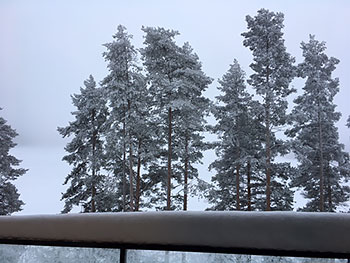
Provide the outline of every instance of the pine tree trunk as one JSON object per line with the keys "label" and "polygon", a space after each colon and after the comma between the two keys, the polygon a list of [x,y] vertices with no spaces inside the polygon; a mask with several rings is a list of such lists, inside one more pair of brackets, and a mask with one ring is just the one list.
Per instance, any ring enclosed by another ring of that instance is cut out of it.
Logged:
{"label": "pine tree trunk", "polygon": [[137,168],[137,172],[136,189],[136,196],[135,211],[139,211],[140,199],[140,192],[141,174],[140,176],[141,168],[141,142],[142,142],[140,138],[139,137],[138,144],[138,153]]}
{"label": "pine tree trunk", "polygon": [[172,109],[173,108],[169,107],[168,112],[168,155],[168,168],[167,187],[167,210],[171,210],[171,176],[172,172],[171,170],[172,152]]}
{"label": "pine tree trunk", "polygon": [[240,177],[239,179],[240,174],[239,173],[240,166],[238,163],[236,166],[236,210],[240,210],[240,188],[239,190],[240,183],[239,181]]}
{"label": "pine tree trunk", "polygon": [[322,134],[321,115],[319,111],[318,116],[318,128],[319,146],[319,150],[320,168],[320,201],[319,206],[320,212],[323,212],[324,210],[324,176],[323,171],[324,173],[323,162],[323,145]]}
{"label": "pine tree trunk", "polygon": [[[124,114],[123,129],[123,155],[123,211],[126,212],[126,164],[126,135],[126,112],[125,105],[123,105]],[[128,71],[129,67],[128,64],[128,60],[126,57],[125,64],[125,82],[128,87],[129,81],[129,76]],[[130,117],[130,108],[129,99],[128,102],[128,110],[129,116],[127,117]],[[130,209],[132,212],[132,202],[130,202]],[[130,196],[130,200],[132,199],[131,190],[129,194]],[[129,168],[129,175],[131,175],[131,172],[130,167]],[[131,181],[131,176],[130,176],[129,180]],[[125,50],[126,52],[126,46],[125,48],[124,46]],[[130,162],[129,165],[130,166]]]}
{"label": "pine tree trunk", "polygon": [[[271,136],[270,125],[270,94],[268,89],[266,96],[265,107],[265,114],[266,120],[265,118],[266,132],[266,211],[270,211],[271,209],[271,188],[270,190],[271,182],[271,149],[270,140]],[[269,89],[269,83],[270,71],[269,62],[266,68],[266,88]],[[266,52],[268,55],[269,51],[269,41],[267,38],[266,45]]]}
{"label": "pine tree trunk", "polygon": [[251,166],[250,159],[247,164],[247,184],[248,200],[248,211],[251,211]]}
{"label": "pine tree trunk", "polygon": [[123,176],[122,180],[123,194],[123,212],[126,212],[126,119],[125,121],[126,116],[125,109],[124,110],[123,128],[123,161],[122,168]]}
{"label": "pine tree trunk", "polygon": [[129,151],[129,184],[130,188],[129,192],[130,198],[130,211],[134,211],[134,199],[133,182],[133,167],[132,154],[133,156],[132,146],[130,146]]}
{"label": "pine tree trunk", "polygon": [[328,173],[326,174],[327,182],[327,188],[328,202],[328,206],[329,204],[328,210],[329,212],[333,212],[332,203],[332,189],[331,184],[330,171],[329,162],[327,166],[328,170],[327,168]]}
{"label": "pine tree trunk", "polygon": [[[129,150],[129,184],[130,188],[129,192],[130,198],[130,211],[134,211],[134,201],[133,182],[133,176],[134,178],[133,171],[133,158],[132,141],[131,130],[129,126],[128,136]],[[131,102],[132,101],[128,100],[128,120],[129,124],[131,122],[130,117],[131,106]]]}
{"label": "pine tree trunk", "polygon": [[[95,130],[94,129],[92,136],[92,177],[91,200],[91,212],[96,212],[95,200],[96,192],[95,182],[96,170],[96,163],[95,156],[97,135],[97,131]],[[94,125],[95,119],[95,110],[93,110],[92,115],[92,122]]]}
{"label": "pine tree trunk", "polygon": [[270,135],[271,137],[270,130],[270,110],[269,103],[265,106],[266,118],[265,124],[266,126],[266,211],[270,211],[271,209],[271,191],[270,187],[271,183],[271,154]]}
{"label": "pine tree trunk", "polygon": [[[91,212],[96,212],[95,199],[96,193],[96,189],[94,184],[92,184],[92,191],[91,198],[92,196],[91,203]],[[93,174],[94,176],[94,172],[93,170]]]}
{"label": "pine tree trunk", "polygon": [[188,136],[186,132],[185,143],[185,166],[184,183],[184,199],[183,210],[186,211],[187,211],[187,207],[188,191],[188,169],[189,165],[188,164],[189,160],[188,155]]}

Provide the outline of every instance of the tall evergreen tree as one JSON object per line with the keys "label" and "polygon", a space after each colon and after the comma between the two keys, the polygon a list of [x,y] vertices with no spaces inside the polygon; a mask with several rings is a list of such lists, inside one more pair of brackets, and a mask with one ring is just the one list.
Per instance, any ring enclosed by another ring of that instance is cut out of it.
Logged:
{"label": "tall evergreen tree", "polygon": [[[114,164],[113,168],[116,178],[122,173],[123,205],[123,209],[125,212],[127,187],[125,175],[127,170],[129,174],[129,189],[128,193],[129,199],[128,205],[131,212],[139,208],[140,190],[141,154],[144,151],[143,148],[147,131],[145,125],[147,121],[147,91],[145,81],[137,64],[137,51],[131,43],[132,35],[127,34],[125,26],[119,25],[117,33],[113,37],[115,41],[105,44],[107,50],[103,55],[108,64],[109,75],[101,82],[105,88],[111,110],[109,121],[111,128],[108,135],[108,144],[110,163]],[[136,184],[136,196],[135,193],[135,166],[137,167]],[[122,165],[116,165],[120,159],[120,153],[122,153]],[[117,152],[116,148],[124,150]],[[118,166],[123,168],[118,170]]]}
{"label": "tall evergreen tree", "polygon": [[287,104],[286,97],[294,91],[289,86],[295,74],[293,64],[295,59],[288,54],[284,45],[283,34],[282,30],[284,17],[283,13],[275,13],[265,9],[260,9],[255,17],[247,16],[246,19],[248,26],[248,32],[242,33],[244,39],[244,46],[249,47],[253,54],[254,61],[250,66],[254,72],[250,77],[248,83],[255,89],[257,94],[262,97],[262,104],[264,108],[263,119],[263,123],[265,127],[265,158],[266,180],[266,210],[271,210],[271,198],[272,192],[271,186],[272,166],[274,157],[280,153],[272,150],[279,147],[273,143],[281,143],[281,140],[273,140],[275,129],[285,124]]}
{"label": "tall evergreen tree", "polygon": [[218,135],[220,141],[215,144],[216,152],[218,159],[211,163],[210,169],[214,168],[218,173],[211,179],[216,185],[214,192],[213,190],[209,197],[209,201],[214,204],[213,210],[230,210],[232,209],[241,210],[241,203],[243,178],[241,173],[249,158],[253,143],[251,132],[254,128],[251,115],[252,97],[246,90],[245,79],[245,74],[236,59],[228,71],[219,82],[220,86],[218,88],[223,94],[216,97],[220,104],[215,106],[213,111],[218,123],[213,127],[213,131]]}
{"label": "tall evergreen tree", "polygon": [[[174,149],[179,158],[180,174],[181,178],[180,180],[183,187],[183,210],[187,210],[188,202],[188,196],[191,191],[196,192],[201,182],[198,176],[198,171],[193,165],[200,162],[203,156],[202,152],[209,147],[204,141],[204,137],[202,134],[205,130],[206,122],[205,117],[209,115],[210,105],[210,101],[203,96],[203,92],[207,89],[212,80],[204,74],[201,68],[201,64],[197,55],[193,51],[189,43],[185,43],[179,52],[180,60],[180,69],[178,69],[176,75],[178,86],[177,97],[174,101],[173,105],[174,111],[174,137],[176,144]],[[190,184],[190,179],[196,179],[196,183]]]}
{"label": "tall evergreen tree", "polygon": [[[142,29],[146,33],[145,40],[145,48],[141,51],[147,72],[150,85],[150,93],[153,99],[152,104],[152,113],[154,120],[158,127],[158,135],[163,139],[159,141],[159,156],[163,161],[167,160],[167,167],[162,166],[162,163],[154,164],[149,171],[150,178],[153,177],[158,184],[154,184],[158,192],[159,187],[166,188],[166,209],[168,210],[181,207],[179,203],[183,202],[183,209],[187,210],[187,201],[189,190],[189,179],[198,177],[197,170],[192,166],[202,158],[202,151],[206,147],[200,132],[204,131],[205,121],[204,117],[208,112],[209,100],[203,97],[203,92],[212,81],[203,73],[198,57],[187,42],[181,47],[176,44],[174,39],[178,32],[161,28],[152,28],[148,27]],[[183,188],[183,195],[179,194],[182,190],[172,194],[171,190],[177,187]],[[162,178],[167,177],[165,184]],[[161,197],[158,201],[162,202]]]}
{"label": "tall evergreen tree", "polygon": [[62,200],[65,200],[65,206],[63,212],[66,213],[70,211],[74,205],[79,205],[83,202],[84,212],[110,211],[111,207],[106,207],[104,200],[106,195],[104,191],[106,179],[104,175],[99,172],[104,165],[104,144],[103,135],[106,128],[107,109],[103,93],[101,88],[96,88],[95,79],[91,76],[84,82],[85,88],[80,88],[80,94],[76,94],[72,96],[72,101],[77,110],[73,112],[75,120],[66,127],[59,127],[58,132],[64,137],[74,136],[64,149],[69,153],[62,159],[73,166],[73,170],[65,179],[65,184],[71,183],[67,190],[62,196]]}
{"label": "tall evergreen tree", "polygon": [[[264,191],[265,185],[264,173],[265,169],[263,148],[262,145],[265,139],[265,131],[264,127],[261,123],[263,116],[264,109],[258,101],[254,101],[251,95],[247,92],[245,82],[245,74],[236,60],[235,60],[228,71],[219,82],[222,95],[217,97],[219,104],[215,106],[213,111],[218,123],[213,127],[213,131],[219,136],[219,141],[214,144],[218,158],[210,165],[210,169],[215,169],[217,173],[212,179],[214,186],[209,192],[209,203],[214,205],[209,209],[218,210],[261,210],[265,208],[265,195]],[[279,163],[277,164],[272,164],[271,171],[272,178],[271,183],[272,192],[271,199],[271,208],[274,210],[290,210],[293,199],[292,193],[288,188],[288,179],[291,172],[291,167],[286,164]],[[272,137],[271,141],[275,142],[276,138]]]}
{"label": "tall evergreen tree", "polygon": [[12,140],[18,135],[15,130],[11,128],[11,127],[4,118],[0,117],[0,215],[9,215],[14,212],[22,210],[21,206],[25,204],[19,198],[20,194],[19,194],[17,189],[13,183],[19,176],[25,174],[26,170],[22,168],[14,168],[19,165],[21,161],[17,159],[17,158],[10,154],[11,149],[17,145]]}
{"label": "tall evergreen tree", "polygon": [[348,166],[349,160],[349,156],[343,151],[344,145],[339,143],[339,137],[335,124],[340,118],[341,114],[335,111],[336,106],[333,101],[334,97],[339,92],[339,80],[332,78],[332,73],[339,62],[337,58],[329,57],[325,54],[326,46],[324,42],[317,41],[314,36],[310,36],[309,43],[302,42],[301,45],[303,52],[304,61],[298,66],[298,76],[307,79],[303,88],[303,94],[295,99],[295,106],[290,116],[293,126],[286,134],[294,138],[292,143],[294,151],[299,162],[299,175],[295,177],[294,184],[303,189],[304,195],[309,201],[303,209],[306,211],[334,211],[342,203],[348,200],[349,194],[349,187],[343,185],[342,183],[349,174]]}
{"label": "tall evergreen tree", "polygon": [[[173,209],[171,202],[171,191],[172,185],[171,180],[173,176],[172,174],[173,148],[172,142],[173,134],[173,114],[174,106],[173,104],[177,97],[177,93],[178,87],[176,75],[181,66],[179,62],[179,49],[174,40],[175,36],[179,34],[177,31],[169,30],[162,28],[143,27],[142,30],[146,33],[144,42],[145,46],[141,51],[144,63],[148,73],[148,79],[150,83],[150,92],[153,98],[153,106],[154,108],[152,114],[159,117],[157,121],[159,124],[159,133],[162,137],[167,136],[167,149],[162,155],[167,157],[167,166],[166,170],[162,166],[160,169],[156,166],[152,166],[157,170],[150,173],[160,175],[157,181],[162,184],[162,188],[166,187],[166,209],[169,210]],[[166,171],[166,184],[161,178],[165,171]]]}

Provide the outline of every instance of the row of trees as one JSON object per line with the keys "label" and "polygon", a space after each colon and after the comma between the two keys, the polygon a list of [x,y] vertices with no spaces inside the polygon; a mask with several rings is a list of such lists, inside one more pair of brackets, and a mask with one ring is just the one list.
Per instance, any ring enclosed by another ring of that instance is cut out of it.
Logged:
{"label": "row of trees", "polygon": [[[215,105],[202,95],[213,81],[203,73],[198,57],[187,42],[179,47],[174,40],[178,32],[161,28],[144,27],[144,47],[139,50],[143,64],[138,63],[139,53],[131,43],[132,36],[127,33],[125,27],[119,26],[113,42],[105,44],[107,50],[103,55],[108,64],[109,73],[97,88],[94,78],[90,76],[80,94],[72,96],[73,103],[78,109],[73,113],[75,120],[66,127],[57,129],[64,137],[74,135],[73,139],[66,147],[68,155],[63,158],[74,167],[64,183],[71,182],[67,191],[62,197],[65,201],[64,212],[69,212],[74,205],[83,204],[85,211],[137,211],[142,207],[151,207],[162,210],[187,209],[188,194],[203,190],[214,210],[291,210],[293,206],[293,187],[299,187],[309,201],[303,210],[310,211],[333,211],[348,199],[350,190],[344,183],[349,175],[349,157],[339,139],[335,124],[340,118],[333,100],[339,89],[338,79],[332,79],[332,73],[339,60],[325,55],[325,43],[317,41],[313,35],[308,42],[301,44],[304,61],[295,66],[295,60],[286,50],[283,38],[283,14],[261,9],[255,17],[247,16],[248,31],[242,34],[244,43],[253,53],[252,74],[246,81],[244,72],[236,60],[220,81],[218,101]],[[212,179],[213,184],[209,185],[199,179],[195,164],[200,162],[204,150],[215,148],[218,158],[211,163],[210,169],[215,169],[216,174]],[[295,105],[291,113],[287,114],[288,96],[296,90],[289,86],[294,77],[305,78],[303,94],[295,99]],[[297,168],[276,159],[290,152],[294,153],[299,163]],[[202,133],[208,130],[217,134],[219,141],[206,144]],[[213,126],[206,125],[206,116],[212,112],[218,123]],[[255,94],[249,94],[246,82],[255,90]],[[286,142],[280,138],[283,133],[291,139]]]}
{"label": "row of trees", "polygon": [[[245,73],[236,59],[219,82],[220,93],[215,104],[202,95],[212,81],[202,70],[200,61],[188,43],[180,46],[174,41],[179,32],[162,28],[144,27],[144,47],[138,50],[131,43],[132,36],[127,33],[125,27],[119,26],[112,42],[105,44],[107,50],[103,53],[109,72],[98,87],[92,75],[85,81],[80,93],[72,96],[72,101],[77,110],[72,113],[75,118],[67,127],[57,128],[62,137],[73,137],[65,149],[68,153],[63,159],[74,167],[64,182],[70,185],[62,197],[65,202],[64,212],[68,212],[75,206],[83,205],[84,211],[137,211],[143,208],[155,208],[160,210],[187,209],[188,195],[202,193],[208,200],[213,210],[290,210],[293,206],[293,188],[299,187],[308,201],[303,211],[334,211],[349,198],[350,188],[345,184],[349,175],[349,156],[340,142],[335,124],[340,118],[341,114],[335,110],[334,97],[339,92],[339,81],[331,76],[339,60],[325,54],[326,47],[324,42],[317,41],[314,36],[301,44],[304,61],[296,66],[293,57],[286,51],[283,38],[283,14],[261,9],[255,17],[247,16],[248,31],[242,34],[244,38],[243,44],[252,51],[253,59],[251,66],[253,73],[246,79]],[[15,145],[13,138],[18,134],[0,117],[0,214],[10,214],[21,209],[23,204],[15,187],[12,182],[27,170],[15,167],[21,162],[9,153]],[[200,180],[196,166],[202,159],[204,150],[215,148],[218,158],[212,162],[209,168],[217,171],[210,184]],[[294,108],[288,114],[288,96],[295,91],[289,84],[296,76],[305,79],[303,94],[294,100]],[[290,152],[294,153],[298,167],[276,160]],[[218,135],[218,142],[205,143],[203,134],[206,130]],[[207,126],[206,117],[212,112],[218,124]],[[246,87],[251,87],[256,93],[250,94]],[[281,139],[283,134],[289,137],[287,141]],[[347,124],[350,129],[350,116]],[[143,63],[138,62],[140,56]]]}
{"label": "row of trees", "polygon": [[[325,43],[317,41],[312,35],[308,43],[301,42],[304,60],[300,65],[294,66],[294,58],[287,53],[282,36],[283,14],[261,9],[255,18],[247,16],[248,32],[243,33],[244,43],[252,52],[254,61],[250,66],[254,73],[246,80],[255,91],[260,100],[253,100],[253,96],[247,92],[244,72],[236,60],[219,82],[222,95],[217,97],[220,104],[214,107],[214,114],[219,123],[211,129],[219,136],[220,140],[216,145],[218,159],[211,164],[211,168],[215,169],[217,173],[212,179],[216,185],[209,195],[209,200],[213,205],[211,209],[225,210],[234,208],[238,210],[291,210],[293,206],[293,187],[302,188],[304,197],[309,201],[302,210],[307,211],[333,211],[349,198],[349,188],[345,183],[349,175],[349,155],[344,152],[344,145],[340,144],[335,124],[340,118],[341,114],[335,111],[334,97],[339,91],[339,80],[332,78],[332,73],[340,60],[325,55]],[[294,100],[295,105],[291,113],[287,114],[288,105],[287,98],[295,90],[289,87],[294,77],[300,77],[306,79],[302,94]],[[278,162],[274,160],[292,151],[299,163],[297,170],[287,162]],[[283,141],[278,133],[284,132],[291,140]]]}
{"label": "row of trees", "polygon": [[62,198],[66,201],[64,212],[70,211],[73,205],[83,204],[85,211],[137,211],[142,206],[169,210],[181,208],[187,209],[188,192],[195,189],[199,184],[189,185],[189,179],[199,178],[197,170],[192,164],[199,162],[206,147],[201,134],[205,126],[205,117],[209,112],[209,101],[202,94],[212,80],[203,73],[198,57],[188,43],[178,47],[174,39],[178,32],[161,28],[142,28],[145,33],[145,46],[141,51],[146,77],[137,62],[137,51],[131,43],[131,36],[126,33],[125,27],[119,26],[113,42],[105,44],[107,50],[103,55],[108,64],[109,73],[101,82],[101,87],[97,88],[94,78],[90,76],[80,94],[72,96],[73,104],[79,109],[73,113],[75,120],[66,127],[57,129],[64,136],[75,135],[65,149],[69,154],[63,158],[74,167],[71,173],[66,179],[65,183],[72,183]]}

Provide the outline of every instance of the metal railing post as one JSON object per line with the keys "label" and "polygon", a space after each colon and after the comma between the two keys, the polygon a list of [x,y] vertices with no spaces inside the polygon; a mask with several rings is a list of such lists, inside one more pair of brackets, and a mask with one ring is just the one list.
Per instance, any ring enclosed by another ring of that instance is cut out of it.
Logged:
{"label": "metal railing post", "polygon": [[123,263],[127,263],[127,250],[125,248],[121,248],[120,251],[120,261],[118,262]]}

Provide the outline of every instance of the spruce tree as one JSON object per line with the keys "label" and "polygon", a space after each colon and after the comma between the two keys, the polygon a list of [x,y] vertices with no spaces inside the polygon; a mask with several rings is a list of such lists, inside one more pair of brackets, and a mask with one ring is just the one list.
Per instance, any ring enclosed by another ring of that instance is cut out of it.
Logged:
{"label": "spruce tree", "polygon": [[20,194],[19,194],[17,189],[13,183],[18,177],[24,175],[27,169],[19,168],[14,168],[20,165],[21,161],[9,153],[11,149],[17,145],[12,140],[18,135],[15,130],[11,128],[11,127],[4,118],[0,117],[0,215],[9,215],[15,212],[22,210],[23,201],[19,199]]}
{"label": "spruce tree", "polygon": [[303,53],[304,60],[298,67],[298,76],[306,79],[303,89],[303,94],[296,98],[294,102],[296,104],[290,116],[293,127],[286,133],[293,138],[293,150],[299,162],[299,173],[294,179],[294,185],[302,189],[304,195],[309,201],[302,210],[307,211],[335,211],[338,206],[348,200],[349,196],[349,187],[343,184],[344,180],[349,176],[349,155],[343,151],[344,145],[339,143],[339,138],[337,129],[334,124],[340,119],[341,114],[335,111],[336,106],[333,101],[335,96],[339,90],[339,80],[336,78],[332,78],[332,73],[339,62],[337,58],[329,57],[325,54],[326,46],[324,42],[318,42],[312,34],[308,43],[302,42],[301,46]]}
{"label": "spruce tree", "polygon": [[64,137],[74,136],[71,140],[64,149],[69,153],[62,159],[74,167],[71,172],[65,179],[64,184],[71,184],[62,196],[62,200],[65,200],[65,206],[62,212],[66,213],[70,211],[74,205],[78,206],[82,204],[85,212],[110,211],[112,207],[107,207],[104,201],[106,197],[105,189],[106,177],[101,173],[101,169],[104,165],[105,156],[104,155],[104,133],[106,128],[107,108],[103,93],[101,88],[96,88],[95,79],[91,76],[84,82],[85,88],[80,88],[80,94],[76,94],[72,96],[72,103],[78,109],[71,114],[76,118],[66,127],[59,127],[58,132]]}
{"label": "spruce tree", "polygon": [[248,32],[242,33],[244,46],[249,47],[252,52],[254,61],[250,66],[254,72],[249,78],[248,83],[255,89],[257,94],[262,98],[262,104],[264,108],[263,115],[263,124],[265,127],[265,159],[266,181],[266,204],[265,208],[267,211],[271,210],[271,200],[272,190],[271,186],[272,168],[275,156],[281,153],[272,150],[279,147],[274,143],[279,143],[282,141],[274,140],[275,129],[285,124],[286,115],[286,111],[288,104],[286,98],[289,94],[293,92],[289,85],[295,75],[295,71],[293,66],[294,60],[286,50],[284,43],[282,30],[284,17],[283,13],[275,13],[265,9],[260,9],[255,17],[247,16],[246,19],[248,26]]}

